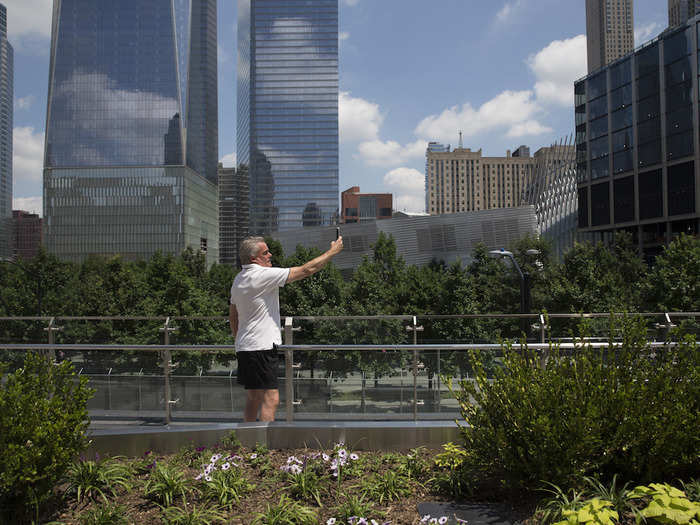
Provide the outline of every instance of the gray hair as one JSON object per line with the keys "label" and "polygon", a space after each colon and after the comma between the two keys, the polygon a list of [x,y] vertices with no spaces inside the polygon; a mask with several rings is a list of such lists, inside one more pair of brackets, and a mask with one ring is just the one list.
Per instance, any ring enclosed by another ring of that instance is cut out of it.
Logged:
{"label": "gray hair", "polygon": [[264,238],[260,236],[253,236],[245,238],[241,243],[239,250],[239,258],[242,264],[250,264],[253,258],[259,254],[259,244],[265,242]]}

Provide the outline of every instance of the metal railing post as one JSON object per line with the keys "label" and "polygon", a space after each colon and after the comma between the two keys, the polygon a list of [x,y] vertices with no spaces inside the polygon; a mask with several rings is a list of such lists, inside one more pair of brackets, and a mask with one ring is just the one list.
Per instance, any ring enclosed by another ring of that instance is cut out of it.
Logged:
{"label": "metal railing post", "polygon": [[[171,422],[172,416],[172,405],[178,401],[172,401],[170,377],[171,375],[171,370],[173,367],[170,350],[164,350],[162,353],[162,365],[164,372],[164,402],[165,406],[164,413],[164,424],[168,426]],[[177,328],[173,326],[170,326],[171,317],[167,317],[163,327],[159,329],[164,333],[164,345],[170,345],[170,332],[174,332]]]}
{"label": "metal railing post", "polygon": [[[289,423],[293,422],[294,417],[293,412],[293,395],[293,350],[285,350],[285,395],[286,421]],[[293,317],[289,316],[285,318],[284,331],[284,337],[285,345],[293,345]]]}
{"label": "metal railing post", "polygon": [[[55,325],[55,318],[51,317],[46,328],[44,328],[48,335],[48,344],[51,345],[57,344],[55,342],[55,332],[62,330],[62,327]],[[54,349],[49,349],[51,350],[46,351],[46,356],[50,357],[51,361],[56,363],[56,353]]]}
{"label": "metal railing post", "polygon": [[[417,422],[417,408],[418,404],[417,391],[418,358],[418,349],[413,349],[413,366],[412,364],[413,371],[413,420]],[[423,326],[418,326],[416,316],[412,316],[412,325],[406,327],[407,331],[413,331],[413,345],[417,345],[417,332],[423,330]]]}
{"label": "metal railing post", "polygon": [[107,378],[108,389],[107,396],[107,408],[108,410],[112,410],[112,405],[111,401],[112,397],[111,392],[111,375],[113,368],[110,367],[108,371]]}
{"label": "metal railing post", "polygon": [[664,333],[665,338],[668,342],[670,335],[671,329],[677,327],[672,321],[668,312],[664,312],[664,321],[666,322],[660,323],[656,323],[656,328],[664,328]]}

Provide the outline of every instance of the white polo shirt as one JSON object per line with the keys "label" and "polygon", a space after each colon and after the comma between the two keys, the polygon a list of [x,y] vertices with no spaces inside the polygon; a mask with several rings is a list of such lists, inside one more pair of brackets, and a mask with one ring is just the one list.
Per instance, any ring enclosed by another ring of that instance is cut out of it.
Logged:
{"label": "white polo shirt", "polygon": [[289,275],[290,268],[282,268],[264,267],[257,264],[242,265],[242,271],[235,277],[231,290],[231,304],[235,305],[238,313],[238,330],[235,342],[236,352],[246,351],[267,350],[272,348],[274,344],[281,344],[279,297],[279,288],[285,285]]}

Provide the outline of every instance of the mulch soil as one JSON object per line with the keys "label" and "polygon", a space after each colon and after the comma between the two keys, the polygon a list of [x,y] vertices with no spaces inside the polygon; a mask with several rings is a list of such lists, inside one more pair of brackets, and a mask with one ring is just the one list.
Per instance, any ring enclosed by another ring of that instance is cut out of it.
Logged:
{"label": "mulch soil", "polygon": [[[289,495],[289,475],[280,468],[289,464],[291,455],[299,458],[320,454],[320,451],[306,449],[286,450],[272,450],[259,454],[257,462],[249,458],[257,451],[241,447],[222,447],[204,450],[184,449],[176,454],[165,456],[147,455],[141,458],[126,458],[120,459],[138,467],[130,490],[119,488],[114,495],[108,494],[109,501],[123,505],[128,523],[143,525],[163,523],[163,509],[144,494],[144,486],[156,463],[166,462],[179,468],[192,483],[192,487],[200,487],[203,482],[195,480],[214,454],[221,454],[225,457],[236,455],[242,459],[235,460],[242,475],[254,485],[254,489],[228,508],[220,508],[191,489],[187,496],[187,505],[198,507],[214,507],[227,516],[225,524],[250,524],[271,505],[278,503],[282,494]],[[422,502],[449,502],[452,498],[438,492],[432,478],[436,473],[432,461],[437,452],[418,448],[418,456],[428,468],[421,474],[410,479],[402,473],[400,456],[410,452],[393,453],[357,451],[358,460],[349,461],[339,485],[329,468],[321,486],[321,507],[312,500],[303,501],[303,505],[314,508],[318,517],[318,523],[325,524],[329,518],[338,517],[337,510],[351,495],[359,496],[380,477],[392,471],[403,476],[407,492],[399,497],[384,501],[370,500],[365,494],[365,501],[371,501],[371,512],[364,518],[374,519],[380,524],[384,523],[413,525],[420,523],[417,505]],[[67,483],[56,488],[57,504],[44,523],[80,524],[91,510],[105,503],[100,496],[78,502],[74,492],[66,493]],[[523,518],[533,509],[526,501],[521,510]],[[182,498],[178,497],[172,504],[182,506]],[[330,455],[334,451],[324,451]]]}

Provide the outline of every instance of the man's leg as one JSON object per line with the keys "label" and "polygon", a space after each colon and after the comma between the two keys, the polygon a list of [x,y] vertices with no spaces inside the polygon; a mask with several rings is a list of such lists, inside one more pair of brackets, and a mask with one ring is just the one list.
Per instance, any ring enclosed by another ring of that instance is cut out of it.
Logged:
{"label": "man's leg", "polygon": [[261,407],[263,404],[265,390],[253,389],[245,390],[247,395],[246,399],[246,403],[244,411],[244,422],[255,422]]}
{"label": "man's leg", "polygon": [[262,405],[260,413],[260,421],[274,421],[275,413],[279,403],[279,389],[268,389],[262,391],[263,393]]}

